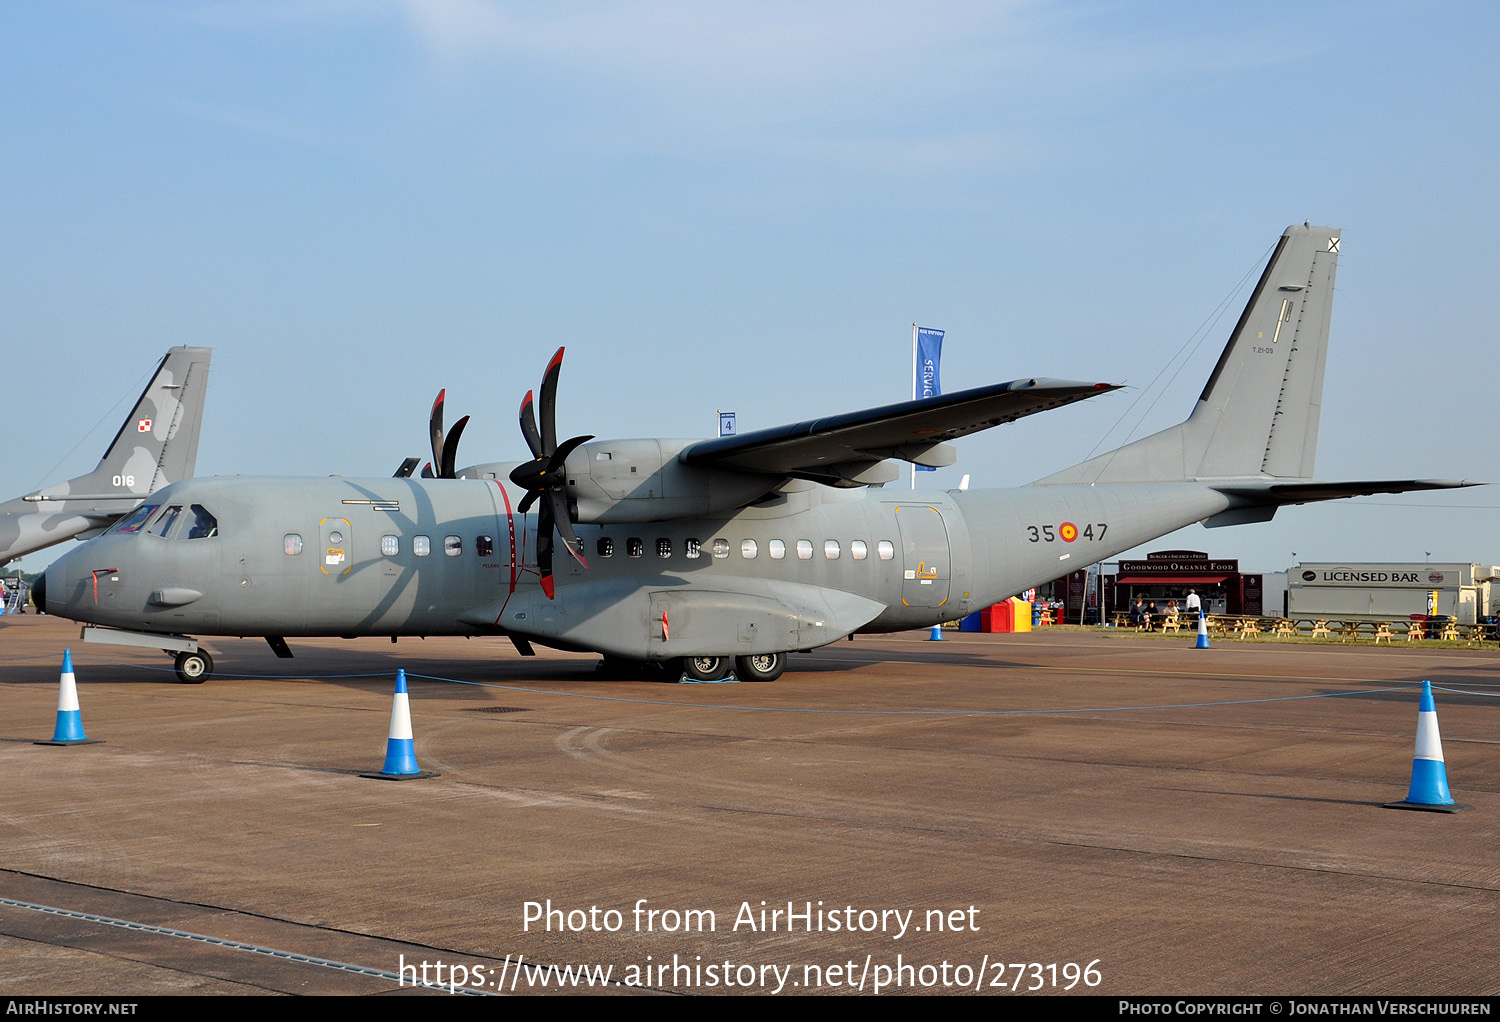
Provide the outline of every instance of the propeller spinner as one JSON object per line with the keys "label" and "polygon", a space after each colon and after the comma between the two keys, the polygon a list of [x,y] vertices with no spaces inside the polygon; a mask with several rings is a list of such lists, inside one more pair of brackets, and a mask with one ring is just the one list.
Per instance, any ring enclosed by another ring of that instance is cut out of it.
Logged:
{"label": "propeller spinner", "polygon": [[553,561],[553,530],[560,535],[568,552],[587,570],[588,565],[579,549],[581,545],[571,522],[567,506],[564,466],[568,455],[580,445],[594,438],[590,435],[573,437],[558,445],[556,438],[555,397],[561,365],[565,349],[559,348],[546,368],[540,390],[540,430],[532,391],[528,391],[520,406],[520,427],[535,460],[518,466],[510,474],[511,481],[527,491],[517,510],[524,514],[540,500],[536,555],[543,590],[550,600],[554,596]]}

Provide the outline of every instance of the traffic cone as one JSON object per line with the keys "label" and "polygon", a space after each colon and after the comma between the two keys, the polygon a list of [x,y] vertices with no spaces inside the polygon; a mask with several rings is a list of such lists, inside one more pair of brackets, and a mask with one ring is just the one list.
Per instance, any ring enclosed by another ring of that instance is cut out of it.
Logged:
{"label": "traffic cone", "polygon": [[1424,681],[1419,710],[1412,776],[1408,794],[1404,801],[1388,804],[1384,807],[1453,813],[1472,808],[1472,805],[1456,804],[1449,791],[1436,711],[1430,681]]}
{"label": "traffic cone", "polygon": [[1194,648],[1203,649],[1211,648],[1208,636],[1206,620],[1206,615],[1200,612],[1198,616],[1198,625],[1197,640]]}
{"label": "traffic cone", "polygon": [[937,624],[932,626],[928,641],[943,641],[944,637],[943,637],[941,625]]}
{"label": "traffic cone", "polygon": [[360,776],[379,779],[400,780],[439,776],[435,773],[421,771],[415,757],[409,706],[408,691],[404,669],[398,669],[386,756],[383,767],[379,773],[367,773]]}
{"label": "traffic cone", "polygon": [[39,741],[34,744],[47,745],[76,745],[93,743],[85,733],[82,723],[70,650],[65,649],[60,678],[60,690],[54,736],[48,741]]}

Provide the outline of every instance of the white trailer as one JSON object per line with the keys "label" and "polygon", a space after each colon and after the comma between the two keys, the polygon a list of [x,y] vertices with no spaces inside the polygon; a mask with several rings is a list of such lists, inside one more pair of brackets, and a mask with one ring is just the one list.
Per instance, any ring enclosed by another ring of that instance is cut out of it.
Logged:
{"label": "white trailer", "polygon": [[1491,613],[1489,593],[1491,580],[1500,579],[1500,568],[1475,564],[1377,563],[1320,562],[1299,564],[1288,570],[1288,613],[1292,618],[1395,621],[1436,613],[1470,625]]}

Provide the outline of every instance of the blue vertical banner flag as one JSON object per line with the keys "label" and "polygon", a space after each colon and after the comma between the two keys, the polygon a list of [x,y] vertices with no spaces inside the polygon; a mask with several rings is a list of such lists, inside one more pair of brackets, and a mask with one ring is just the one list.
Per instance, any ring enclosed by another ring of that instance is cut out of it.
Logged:
{"label": "blue vertical banner flag", "polygon": [[[928,328],[916,327],[914,339],[914,399],[924,399],[937,396],[941,393],[940,378],[941,349],[945,331]],[[917,465],[914,471],[937,471],[933,468]]]}
{"label": "blue vertical banner flag", "polygon": [[916,331],[916,365],[917,373],[913,398],[924,399],[937,396],[941,393],[939,374],[942,344],[945,331],[919,327]]}

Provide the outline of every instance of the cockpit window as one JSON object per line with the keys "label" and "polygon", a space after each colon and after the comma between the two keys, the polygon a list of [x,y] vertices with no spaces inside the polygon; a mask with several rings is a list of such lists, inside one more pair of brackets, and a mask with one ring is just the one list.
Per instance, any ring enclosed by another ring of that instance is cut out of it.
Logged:
{"label": "cockpit window", "polygon": [[153,519],[147,531],[148,534],[165,538],[177,520],[182,511],[182,505],[170,505],[159,515]]}
{"label": "cockpit window", "polygon": [[192,504],[190,511],[189,524],[185,535],[187,540],[191,540],[215,537],[218,533],[218,525],[216,517],[199,504]]}
{"label": "cockpit window", "polygon": [[143,505],[129,514],[112,530],[117,533],[133,534],[139,532],[144,524],[161,505],[150,504],[152,505]]}

